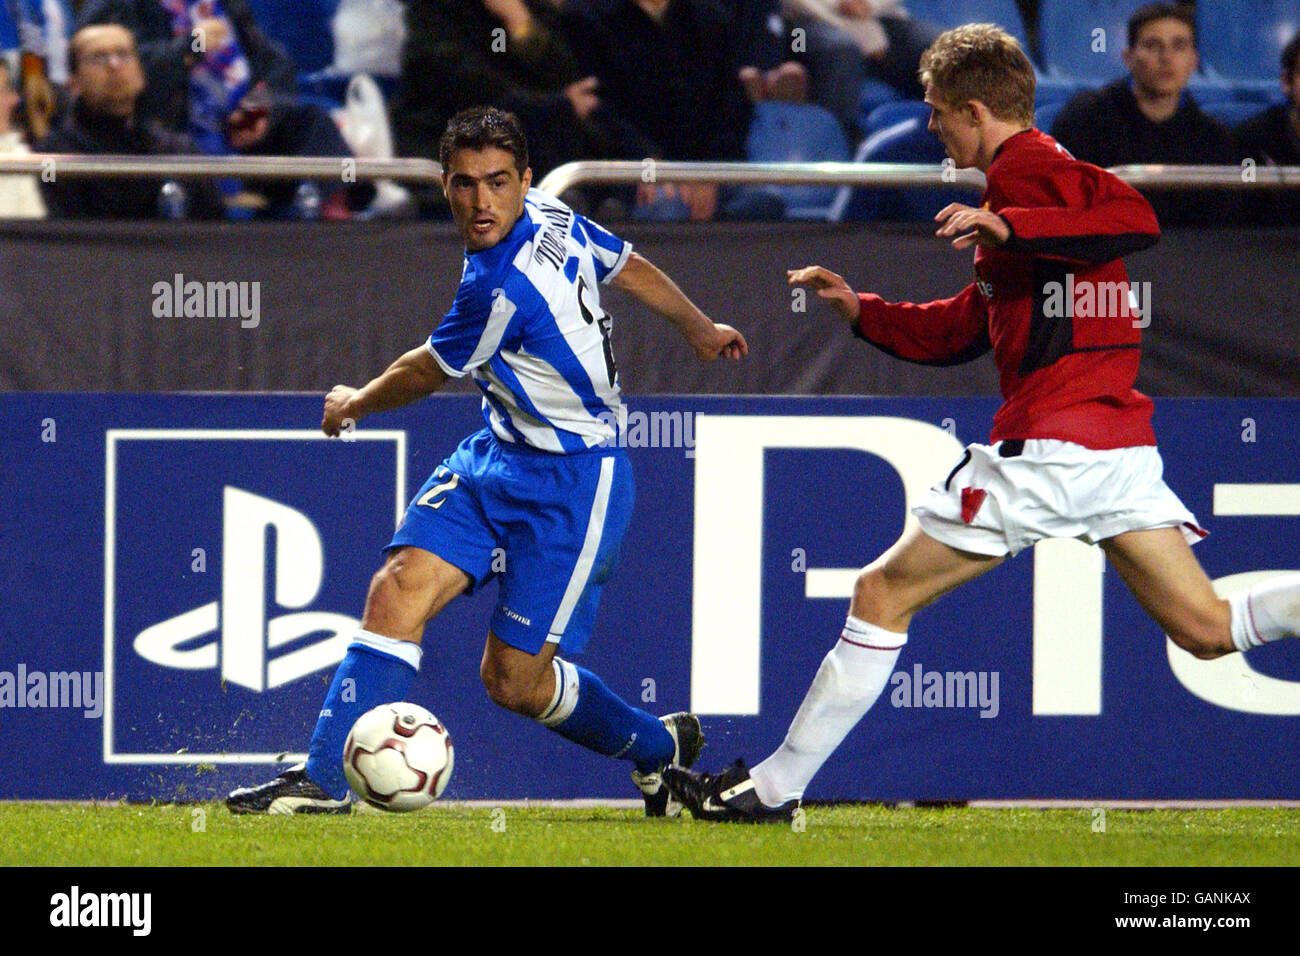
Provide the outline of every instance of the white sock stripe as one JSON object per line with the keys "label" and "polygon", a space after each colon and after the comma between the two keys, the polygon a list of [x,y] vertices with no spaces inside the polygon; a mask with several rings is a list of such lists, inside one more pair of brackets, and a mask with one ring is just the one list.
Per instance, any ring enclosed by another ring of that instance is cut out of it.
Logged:
{"label": "white sock stripe", "polygon": [[552,659],[552,667],[555,678],[555,684],[552,697],[546,708],[538,715],[537,720],[544,723],[551,716],[561,700],[564,687],[563,673],[558,659]]}
{"label": "white sock stripe", "polygon": [[881,650],[895,650],[907,644],[907,634],[889,631],[871,623],[848,615],[841,637],[850,644]]}
{"label": "white sock stripe", "polygon": [[412,642],[399,640],[364,630],[358,629],[353,636],[349,646],[361,646],[401,661],[418,671],[422,658],[422,647]]}
{"label": "white sock stripe", "polygon": [[566,721],[575,709],[579,694],[579,679],[576,667],[567,661],[556,657],[552,662],[555,671],[556,689],[551,705],[536,719],[545,726],[554,727]]}

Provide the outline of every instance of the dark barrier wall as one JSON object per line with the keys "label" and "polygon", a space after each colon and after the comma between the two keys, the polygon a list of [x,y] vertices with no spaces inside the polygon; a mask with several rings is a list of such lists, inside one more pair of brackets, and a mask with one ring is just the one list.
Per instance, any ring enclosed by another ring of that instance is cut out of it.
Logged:
{"label": "dark barrier wall", "polygon": [[[0,380],[3,389],[127,391],[195,390],[324,391],[337,382],[361,384],[426,336],[450,303],[460,274],[461,250],[450,226],[427,224],[41,224],[7,224],[0,233],[0,306],[6,333]],[[713,318],[736,325],[749,337],[753,355],[741,367],[701,367],[667,325],[612,291],[604,302],[615,316],[615,339],[624,385],[630,393],[962,395],[997,393],[997,377],[990,357],[956,369],[936,370],[900,363],[854,340],[813,300],[801,314],[784,278],[788,268],[815,262],[844,273],[856,288],[917,301],[953,295],[971,279],[971,255],[952,250],[923,227],[716,224],[696,227],[629,226],[619,231],[670,273]],[[1300,231],[1231,231],[1168,233],[1157,247],[1128,259],[1133,280],[1148,283],[1153,312],[1139,387],[1155,395],[1300,396]],[[168,314],[178,274],[186,282],[222,283],[243,294],[244,314],[189,316]]]}
{"label": "dark barrier wall", "polygon": [[[316,396],[77,395],[0,394],[0,487],[6,514],[0,525],[0,798],[205,798],[267,775],[276,756],[305,749],[327,682],[348,640],[399,509],[461,437],[482,424],[474,397],[443,396],[364,421],[348,442],[323,438]],[[950,470],[965,442],[985,436],[996,402],[987,399],[670,398],[633,401],[626,430],[638,501],[584,661],[618,693],[660,714],[689,707],[705,716],[710,770],[739,755],[758,761],[779,743],[820,661],[841,630],[856,571],[900,534],[909,503]],[[1169,644],[1093,548],[1065,539],[1043,543],[918,614],[885,694],[816,779],[808,797],[872,799],[1059,798],[1293,798],[1300,769],[1300,641],[1290,640],[1214,661],[1199,661]],[[1300,400],[1158,400],[1155,415],[1169,482],[1211,533],[1196,553],[1220,589],[1235,590],[1268,573],[1300,568],[1300,477],[1295,449]],[[496,587],[455,600],[426,631],[422,669],[409,697],[444,719],[457,744],[449,798],[635,797],[625,764],[597,757],[490,703],[477,675]]]}

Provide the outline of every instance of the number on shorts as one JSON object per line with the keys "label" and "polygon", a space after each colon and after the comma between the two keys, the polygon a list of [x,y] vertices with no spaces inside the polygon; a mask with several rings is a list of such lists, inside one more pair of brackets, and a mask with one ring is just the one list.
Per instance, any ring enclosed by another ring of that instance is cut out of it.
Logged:
{"label": "number on shorts", "polygon": [[435,510],[441,507],[445,502],[445,498],[435,501],[433,500],[441,495],[457,487],[459,480],[459,475],[450,471],[444,466],[440,466],[435,472],[435,477],[443,477],[449,474],[450,479],[436,485],[418,499],[416,503],[420,506],[428,506]]}

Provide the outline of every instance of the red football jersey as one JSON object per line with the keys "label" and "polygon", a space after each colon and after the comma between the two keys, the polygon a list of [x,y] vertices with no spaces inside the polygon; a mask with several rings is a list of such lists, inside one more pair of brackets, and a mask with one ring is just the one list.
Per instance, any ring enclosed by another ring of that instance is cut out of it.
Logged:
{"label": "red football jersey", "polygon": [[950,365],[968,361],[992,349],[999,371],[1004,402],[995,417],[990,440],[1046,438],[1070,441],[1096,450],[1154,444],[1151,400],[1133,388],[1138,370],[1143,317],[1132,305],[1126,269],[1118,257],[1154,245],[1160,230],[1151,205],[1135,190],[1102,168],[1076,160],[1049,136],[1033,128],[1005,140],[988,169],[983,205],[1000,215],[1011,226],[1011,238],[999,249],[977,247],[974,258],[975,281],[953,298],[922,304],[890,303],[873,294],[862,294],[856,334],[889,354],[921,364]]}

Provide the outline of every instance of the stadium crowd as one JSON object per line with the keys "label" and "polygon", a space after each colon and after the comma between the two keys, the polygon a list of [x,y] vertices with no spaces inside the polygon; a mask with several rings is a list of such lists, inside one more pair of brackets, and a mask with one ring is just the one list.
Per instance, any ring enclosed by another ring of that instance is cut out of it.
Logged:
{"label": "stadium crowd", "polygon": [[[498,105],[519,115],[529,140],[536,182],[563,162],[591,159],[718,161],[881,161],[938,164],[945,154],[927,126],[915,65],[940,29],[971,20],[998,22],[1021,40],[1038,69],[1037,123],[1079,158],[1107,167],[1144,163],[1262,166],[1300,164],[1300,4],[1293,1],[1191,4],[1058,0],[791,0],[103,0],[15,0],[0,6],[0,154],[36,153],[436,157],[437,139],[451,115],[472,104]],[[55,178],[48,182],[17,174],[0,176],[0,217],[346,218],[380,215],[448,216],[440,188],[378,191],[371,183]],[[883,191],[647,183],[587,189],[565,197],[606,219],[919,218],[930,205]],[[1300,192],[1152,192],[1162,224],[1300,224]]]}

